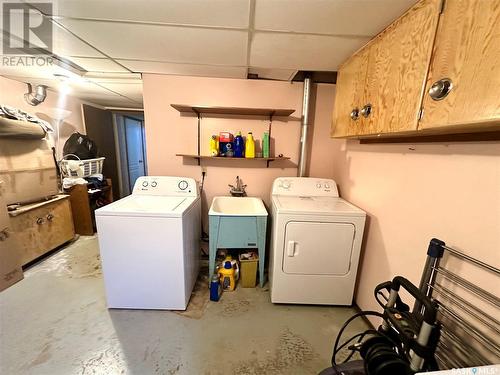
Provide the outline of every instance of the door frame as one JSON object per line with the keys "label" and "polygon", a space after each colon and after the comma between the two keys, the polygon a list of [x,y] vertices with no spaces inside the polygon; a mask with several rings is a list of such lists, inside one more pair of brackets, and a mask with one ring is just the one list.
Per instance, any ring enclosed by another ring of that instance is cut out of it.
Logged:
{"label": "door frame", "polygon": [[[127,168],[128,172],[130,172],[129,165],[129,155],[127,146],[128,142],[126,124],[127,119],[135,121],[140,122],[141,130],[140,135],[141,133],[142,153],[143,165],[144,171],[144,175],[147,175],[147,162],[146,155],[145,132],[144,119],[139,119],[130,115],[125,114],[123,117],[123,122],[125,142],[125,153],[127,164]],[[128,175],[128,185],[131,192],[133,188],[130,182],[130,173]]]}

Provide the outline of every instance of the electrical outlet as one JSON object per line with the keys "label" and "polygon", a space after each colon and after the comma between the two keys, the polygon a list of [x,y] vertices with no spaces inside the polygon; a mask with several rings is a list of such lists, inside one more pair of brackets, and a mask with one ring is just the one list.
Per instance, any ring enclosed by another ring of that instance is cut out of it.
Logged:
{"label": "electrical outlet", "polygon": [[201,168],[202,174],[203,172],[206,176],[207,174],[207,170],[206,166],[202,166]]}

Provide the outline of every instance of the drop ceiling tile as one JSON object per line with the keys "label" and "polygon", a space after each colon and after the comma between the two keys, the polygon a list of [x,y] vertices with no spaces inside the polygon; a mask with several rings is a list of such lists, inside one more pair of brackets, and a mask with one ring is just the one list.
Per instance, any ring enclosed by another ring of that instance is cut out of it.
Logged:
{"label": "drop ceiling tile", "polygon": [[319,33],[339,35],[358,35],[373,36],[382,30],[405,11],[415,4],[417,0],[286,0],[256,0],[255,13],[255,30],[275,30],[308,33]]}
{"label": "drop ceiling tile", "polygon": [[90,72],[85,74],[85,78],[91,81],[98,82],[120,82],[127,83],[139,80],[139,82],[142,78],[141,73],[132,73],[128,72],[124,73],[99,72],[98,72]]}
{"label": "drop ceiling tile", "polygon": [[271,68],[305,70],[334,70],[354,52],[370,39],[366,37],[359,38],[349,37],[341,37],[295,34],[280,34],[260,32],[256,32],[253,38],[251,47],[250,62],[250,66],[259,66]]}
{"label": "drop ceiling tile", "polygon": [[247,67],[222,66],[191,64],[183,64],[145,61],[127,60],[117,60],[129,69],[135,72],[176,75],[199,76],[209,77],[232,78],[246,78],[247,74]]}
{"label": "drop ceiling tile", "polygon": [[54,39],[53,40],[53,52],[57,55],[64,57],[78,56],[83,57],[101,58],[105,56],[95,49],[79,39],[67,31],[56,25],[54,25],[53,30]]}
{"label": "drop ceiling tile", "polygon": [[[105,106],[115,106],[136,107],[141,105],[142,100],[136,100],[120,95],[109,90],[92,82],[83,80],[79,82],[70,82],[71,91],[69,95],[97,104]],[[59,80],[55,79],[33,78],[29,78],[12,75],[6,75],[7,78],[36,85],[46,85],[51,91],[56,93],[60,91],[61,83]]]}
{"label": "drop ceiling tile", "polygon": [[119,73],[123,72],[128,73],[129,71],[117,63],[110,59],[104,58],[93,58],[75,57],[71,57],[70,60],[76,64],[80,66],[89,72]]}
{"label": "drop ceiling tile", "polygon": [[184,27],[91,21],[68,19],[62,19],[62,23],[73,32],[114,59],[133,59],[189,63],[197,63],[201,61],[206,64],[225,65],[246,65],[247,40],[247,32],[235,30],[205,29]]}
{"label": "drop ceiling tile", "polygon": [[125,96],[135,101],[142,102],[142,82],[137,83],[99,83],[100,86],[118,94]]}
{"label": "drop ceiling tile", "polygon": [[259,78],[267,79],[280,80],[286,81],[291,80],[298,70],[294,69],[276,69],[270,68],[250,67],[249,73],[257,74]]}
{"label": "drop ceiling tile", "polygon": [[[33,46],[45,49],[49,48],[45,43],[46,40],[52,40],[52,52],[59,56],[66,57],[75,56],[101,58],[106,57],[98,51],[73,35],[55,22],[50,21],[47,17],[46,21],[52,23],[52,28],[46,28],[37,31],[37,38],[31,38],[30,42]],[[18,40],[23,40],[23,29],[21,28],[12,27],[10,31],[13,37]],[[42,17],[40,13],[30,12],[30,24],[35,25],[40,24]],[[0,13],[0,19],[3,19],[1,12]],[[50,31],[52,35],[47,35]]]}
{"label": "drop ceiling tile", "polygon": [[32,78],[47,79],[51,80],[56,79],[53,74],[72,75],[69,71],[54,64],[47,64],[45,60],[39,60],[44,65],[22,65],[19,63],[29,62],[32,60],[18,59],[18,57],[10,57],[4,56],[0,65],[0,75]]}
{"label": "drop ceiling tile", "polygon": [[218,0],[214,1],[202,0],[149,0],[145,1],[135,0],[84,0],[76,1],[58,0],[55,5],[53,14],[58,16],[78,18],[146,22],[170,23],[179,24],[247,28],[249,19],[249,0]]}

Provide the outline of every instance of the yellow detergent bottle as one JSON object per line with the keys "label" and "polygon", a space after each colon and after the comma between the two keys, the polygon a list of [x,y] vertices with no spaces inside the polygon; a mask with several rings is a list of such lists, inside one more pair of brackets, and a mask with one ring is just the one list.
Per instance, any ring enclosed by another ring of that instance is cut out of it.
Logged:
{"label": "yellow detergent bottle", "polygon": [[227,255],[222,263],[223,266],[227,261],[231,262],[233,269],[235,269],[235,281],[237,282],[239,279],[239,275],[240,271],[239,268],[239,264],[237,260],[233,259],[231,255]]}
{"label": "yellow detergent bottle", "polygon": [[249,132],[246,138],[245,145],[245,158],[255,158],[255,143],[252,132]]}
{"label": "yellow detergent bottle", "polygon": [[219,136],[213,135],[212,136],[210,140],[210,155],[213,156],[218,156],[219,152],[218,137]]}
{"label": "yellow detergent bottle", "polygon": [[236,284],[235,274],[235,270],[232,265],[231,261],[224,261],[223,268],[219,269],[219,275],[222,288],[225,291],[234,291]]}

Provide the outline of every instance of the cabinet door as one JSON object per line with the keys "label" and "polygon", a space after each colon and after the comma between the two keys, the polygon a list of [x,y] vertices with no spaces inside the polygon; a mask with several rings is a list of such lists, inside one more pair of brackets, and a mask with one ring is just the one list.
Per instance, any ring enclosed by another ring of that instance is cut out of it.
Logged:
{"label": "cabinet door", "polygon": [[354,121],[351,117],[351,113],[355,108],[359,109],[361,105],[365,102],[364,97],[364,87],[368,58],[368,49],[363,49],[353,56],[342,65],[338,72],[336,87],[336,93],[333,111],[333,119],[331,133],[331,137],[342,137],[357,134],[360,123],[359,119]]}
{"label": "cabinet door", "polygon": [[361,106],[370,105],[372,110],[366,118],[362,116],[362,130],[360,134],[371,134],[394,133],[416,130],[423,93],[432,52],[432,48],[437,28],[441,6],[441,0],[422,0],[375,38],[368,47],[370,51],[369,56],[366,80],[366,102]]}
{"label": "cabinet door", "polygon": [[19,241],[21,256],[23,265],[31,261],[62,244],[70,240],[74,237],[74,230],[69,199],[62,199],[11,218],[12,227],[16,234]]}
{"label": "cabinet door", "polygon": [[[448,0],[445,4],[438,31],[423,104],[424,112],[418,129],[428,129],[453,126],[459,131],[460,127],[471,130],[496,123],[497,128],[500,120],[500,70],[499,66],[500,56],[500,2],[496,0]],[[447,96],[439,100],[432,99],[428,92],[433,83],[443,79],[451,79],[452,87]]]}

